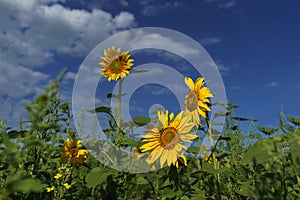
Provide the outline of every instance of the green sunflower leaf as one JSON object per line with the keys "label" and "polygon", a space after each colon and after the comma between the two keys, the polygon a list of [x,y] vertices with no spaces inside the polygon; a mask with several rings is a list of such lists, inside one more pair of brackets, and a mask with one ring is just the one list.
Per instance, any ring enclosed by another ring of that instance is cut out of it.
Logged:
{"label": "green sunflower leaf", "polygon": [[140,176],[139,175],[136,181],[137,184],[142,185],[148,184],[148,182],[144,177]]}
{"label": "green sunflower leaf", "polygon": [[151,119],[143,116],[136,116],[138,117],[134,117],[132,120],[135,124],[139,126],[143,126],[151,122]]}
{"label": "green sunflower leaf", "polygon": [[187,152],[195,154],[198,154],[200,152],[200,148],[199,147],[191,146],[187,149]]}
{"label": "green sunflower leaf", "polygon": [[266,163],[266,162],[274,160],[276,157],[280,156],[279,152],[276,152],[274,147],[274,143],[272,139],[262,139],[256,143],[248,149],[247,150],[242,160],[242,163],[247,164],[254,162],[261,163]]}
{"label": "green sunflower leaf", "polygon": [[111,108],[103,106],[99,106],[101,107],[98,107],[93,110],[88,110],[88,112],[95,113],[105,113],[110,114],[111,110]]}
{"label": "green sunflower leaf", "polygon": [[22,192],[26,193],[33,192],[41,192],[43,191],[43,187],[40,181],[36,179],[28,178],[29,179],[20,180],[22,181],[18,180],[14,181],[8,184],[7,188],[12,192]]}
{"label": "green sunflower leaf", "polygon": [[128,146],[126,145],[136,147],[137,146],[139,142],[133,139],[134,138],[121,137],[121,145]]}
{"label": "green sunflower leaf", "polygon": [[118,95],[111,93],[109,93],[109,95],[108,93],[106,97],[109,98],[118,98],[120,96],[124,96],[127,94]]}
{"label": "green sunflower leaf", "polygon": [[5,132],[1,132],[1,140],[4,144],[10,153],[11,152],[16,152],[17,150],[17,148],[15,144],[11,142],[9,138]]}
{"label": "green sunflower leaf", "polygon": [[87,184],[87,187],[90,188],[94,187],[100,184],[105,181],[107,177],[110,174],[107,174],[104,170],[99,167],[97,167],[93,169],[87,174],[85,179]]}
{"label": "green sunflower leaf", "polygon": [[151,70],[142,70],[132,69],[128,72],[130,72],[130,74],[134,74],[141,73],[149,72]]}

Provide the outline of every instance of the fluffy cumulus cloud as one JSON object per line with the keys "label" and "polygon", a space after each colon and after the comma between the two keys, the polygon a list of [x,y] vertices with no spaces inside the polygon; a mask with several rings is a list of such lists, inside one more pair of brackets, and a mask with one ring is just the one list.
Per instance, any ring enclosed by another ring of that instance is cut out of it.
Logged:
{"label": "fluffy cumulus cloud", "polygon": [[40,72],[34,71],[24,67],[20,66],[13,66],[9,63],[1,62],[0,67],[1,74],[0,79],[0,94],[12,98],[19,98],[34,94],[41,92],[41,88],[39,85],[43,84],[47,82],[48,75],[46,75]]}
{"label": "fluffy cumulus cloud", "polygon": [[0,58],[14,64],[20,64],[32,67],[37,66],[41,66],[52,59],[54,52],[61,53],[66,53],[75,55],[83,55],[90,51],[95,45],[112,34],[123,29],[129,28],[135,26],[135,17],[130,13],[126,12],[122,12],[115,16],[113,16],[109,13],[99,9],[94,9],[91,11],[67,8],[59,4],[51,4],[53,5],[43,4],[50,1],[38,1],[34,0],[24,1],[11,1],[5,0],[0,2],[1,24],[2,33],[0,35],[0,40],[2,45]]}
{"label": "fluffy cumulus cloud", "polygon": [[[100,42],[114,33],[130,28],[135,26],[135,18],[130,12],[121,12],[115,15],[97,8],[89,10],[77,9],[72,9],[64,6],[60,3],[67,3],[67,0],[13,0],[0,0],[0,71],[1,69],[0,82],[1,86],[0,91],[1,100],[0,105],[9,108],[13,105],[19,104],[22,99],[35,95],[41,91],[51,77],[38,71],[49,62],[55,63],[55,54],[63,53],[74,56],[84,56],[95,46]],[[9,113],[10,109],[2,109],[1,113],[1,117],[5,116],[4,112]],[[74,79],[74,74],[68,73],[66,79]]]}

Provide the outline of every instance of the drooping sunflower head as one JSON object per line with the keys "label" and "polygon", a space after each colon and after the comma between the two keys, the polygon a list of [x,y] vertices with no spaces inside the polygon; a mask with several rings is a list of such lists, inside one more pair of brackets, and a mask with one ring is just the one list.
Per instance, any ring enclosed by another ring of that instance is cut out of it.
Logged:
{"label": "drooping sunflower head", "polygon": [[108,78],[108,81],[113,80],[117,80],[120,78],[124,78],[128,74],[130,69],[133,64],[133,60],[130,55],[129,52],[122,52],[121,54],[121,48],[115,49],[114,45],[112,48],[108,48],[108,50],[104,50],[104,55],[102,58],[101,56],[102,62],[98,63],[103,67],[99,69],[102,73],[102,76]]}
{"label": "drooping sunflower head", "polygon": [[84,149],[80,149],[82,148],[81,140],[67,138],[62,149],[61,148],[62,154],[62,161],[63,163],[67,163],[68,161],[72,164],[80,164],[84,162],[87,158],[88,150]]}
{"label": "drooping sunflower head", "polygon": [[186,84],[189,88],[190,89],[187,95],[186,94],[185,104],[186,110],[184,114],[188,116],[199,125],[201,124],[199,115],[205,118],[207,118],[207,114],[210,110],[209,106],[208,105],[210,102],[209,98],[213,97],[208,87],[204,87],[205,81],[206,80],[202,77],[198,78],[195,83],[194,83],[192,79],[188,77],[185,77],[185,82]]}
{"label": "drooping sunflower head", "polygon": [[160,158],[160,164],[161,168],[166,162],[168,166],[174,165],[174,166],[178,167],[178,160],[182,162],[183,164],[187,165],[186,159],[182,151],[188,149],[181,143],[188,142],[192,142],[198,136],[190,133],[195,124],[195,123],[190,121],[188,117],[183,116],[183,112],[181,112],[174,118],[174,113],[169,113],[167,109],[166,112],[160,111],[157,112],[158,120],[158,124],[157,126],[150,124],[146,129],[146,133],[143,137],[142,142],[146,142],[141,146],[141,150],[144,152],[150,151],[151,152],[147,160],[147,162],[151,164]]}

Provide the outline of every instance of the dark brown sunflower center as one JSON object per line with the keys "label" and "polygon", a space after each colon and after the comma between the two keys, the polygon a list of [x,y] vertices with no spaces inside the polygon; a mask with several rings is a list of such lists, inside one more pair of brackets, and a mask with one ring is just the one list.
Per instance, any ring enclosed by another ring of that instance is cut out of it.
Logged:
{"label": "dark brown sunflower center", "polygon": [[192,111],[196,110],[198,106],[198,100],[195,92],[191,90],[190,90],[187,95],[186,100],[186,104],[187,110]]}
{"label": "dark brown sunflower center", "polygon": [[160,135],[160,141],[162,146],[166,146],[173,140],[177,133],[177,132],[176,128],[172,127],[168,127],[166,128],[161,130]]}
{"label": "dark brown sunflower center", "polygon": [[78,155],[78,150],[76,149],[71,149],[70,152],[70,154],[74,157]]}
{"label": "dark brown sunflower center", "polygon": [[111,71],[117,73],[115,72],[119,72],[122,67],[122,63],[121,59],[118,58],[114,60],[110,65],[110,67]]}

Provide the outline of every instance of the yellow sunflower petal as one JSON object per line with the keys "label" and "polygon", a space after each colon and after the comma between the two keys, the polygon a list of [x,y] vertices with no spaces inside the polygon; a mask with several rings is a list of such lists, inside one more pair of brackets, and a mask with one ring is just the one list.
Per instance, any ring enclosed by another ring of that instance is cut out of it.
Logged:
{"label": "yellow sunflower petal", "polygon": [[196,124],[194,123],[188,123],[190,124],[180,127],[179,131],[181,135],[187,133],[188,133],[193,129]]}
{"label": "yellow sunflower petal", "polygon": [[169,117],[169,121],[173,121],[174,117],[174,113],[170,113]]}
{"label": "yellow sunflower petal", "polygon": [[181,135],[181,137],[184,142],[190,142],[197,138],[198,136],[194,134],[185,134]]}
{"label": "yellow sunflower petal", "polygon": [[200,88],[204,85],[205,81],[204,83],[204,78],[203,77],[199,77],[196,81],[195,84],[195,88],[196,92],[198,92]]}
{"label": "yellow sunflower petal", "polygon": [[194,85],[195,87],[193,80],[189,77],[185,77],[185,82],[187,86],[188,86],[190,90],[194,90]]}
{"label": "yellow sunflower petal", "polygon": [[175,146],[175,148],[177,152],[181,152],[182,150],[183,145],[179,143]]}
{"label": "yellow sunflower petal", "polygon": [[145,144],[144,143],[141,147],[142,152],[148,151],[153,149],[157,147],[159,145],[160,145],[159,141],[155,141],[153,142],[149,142]]}
{"label": "yellow sunflower petal", "polygon": [[201,116],[205,118],[207,118],[206,112],[205,112],[198,107],[198,111]]}
{"label": "yellow sunflower petal", "polygon": [[150,157],[153,162],[152,163],[160,157],[164,149],[162,148],[158,148],[158,150],[156,150],[152,151],[149,157]]}
{"label": "yellow sunflower petal", "polygon": [[205,87],[204,87],[199,90],[200,96],[202,96],[206,98],[214,97],[213,96],[211,93],[209,88]]}
{"label": "yellow sunflower petal", "polygon": [[162,168],[167,159],[168,154],[168,150],[164,149],[162,152],[161,156],[160,157],[160,164],[161,168]]}
{"label": "yellow sunflower petal", "polygon": [[172,122],[170,126],[177,128],[179,127],[183,113],[183,111],[181,111],[176,117],[173,122]]}
{"label": "yellow sunflower petal", "polygon": [[168,110],[166,110],[166,114],[164,114],[164,112],[160,110],[157,112],[157,115],[159,120],[163,125],[164,127],[164,125],[168,120],[166,116],[167,116],[168,112]]}
{"label": "yellow sunflower petal", "polygon": [[74,144],[73,146],[73,140],[72,140],[69,138],[67,138],[65,142],[65,147],[69,149],[73,148]]}
{"label": "yellow sunflower petal", "polygon": [[184,154],[181,154],[181,156],[179,158],[182,163],[186,166],[187,166],[187,160]]}
{"label": "yellow sunflower petal", "polygon": [[75,140],[76,144],[76,148],[78,148],[82,147],[81,141],[82,142],[81,140]]}
{"label": "yellow sunflower petal", "polygon": [[177,153],[175,149],[171,150],[169,150],[167,160],[167,165],[170,166],[171,166],[172,163],[177,160]]}

